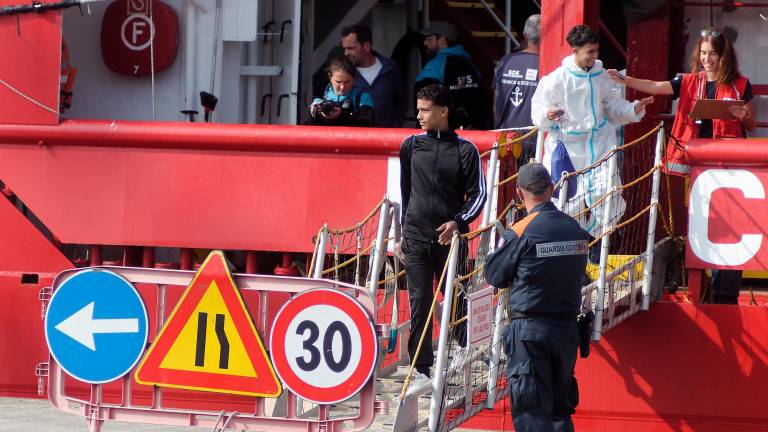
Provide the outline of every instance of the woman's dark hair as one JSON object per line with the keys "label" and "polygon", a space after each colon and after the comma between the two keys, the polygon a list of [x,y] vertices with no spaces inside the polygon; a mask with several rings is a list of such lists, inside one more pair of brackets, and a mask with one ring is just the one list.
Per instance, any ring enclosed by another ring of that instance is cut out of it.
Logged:
{"label": "woman's dark hair", "polygon": [[336,71],[341,71],[346,73],[354,77],[356,73],[356,69],[354,65],[350,60],[343,56],[339,56],[331,60],[327,70],[329,77]]}
{"label": "woman's dark hair", "polygon": [[417,100],[423,100],[431,102],[435,105],[451,108],[451,98],[449,88],[436,84],[432,84],[422,88],[418,91],[416,96]]}
{"label": "woman's dark hair", "polygon": [[599,43],[598,35],[594,32],[592,28],[586,25],[577,25],[570,30],[567,35],[566,40],[571,47],[575,48],[583,46],[587,44],[595,44]]}
{"label": "woman's dark hair", "polygon": [[706,29],[701,32],[706,35],[705,37],[699,36],[690,57],[689,64],[691,73],[696,73],[704,70],[700,58],[701,45],[705,42],[709,42],[714,50],[720,57],[719,62],[717,82],[721,84],[732,84],[741,74],[739,70],[738,63],[735,50],[730,41],[722,32],[714,29]]}

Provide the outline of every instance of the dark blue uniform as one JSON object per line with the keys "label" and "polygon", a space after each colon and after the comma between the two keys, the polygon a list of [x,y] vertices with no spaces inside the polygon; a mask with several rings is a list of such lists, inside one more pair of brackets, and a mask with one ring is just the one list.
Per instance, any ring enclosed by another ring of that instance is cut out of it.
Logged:
{"label": "dark blue uniform", "polygon": [[504,340],[515,430],[521,432],[573,431],[573,424],[570,417],[578,403],[578,390],[574,375],[576,356],[579,341],[576,320],[581,304],[581,281],[586,267],[589,234],[571,217],[559,211],[550,201],[533,208],[528,216],[516,224],[503,236],[504,244],[487,258],[485,268],[486,278],[489,284],[496,287],[509,287],[509,314],[511,321],[504,329]]}

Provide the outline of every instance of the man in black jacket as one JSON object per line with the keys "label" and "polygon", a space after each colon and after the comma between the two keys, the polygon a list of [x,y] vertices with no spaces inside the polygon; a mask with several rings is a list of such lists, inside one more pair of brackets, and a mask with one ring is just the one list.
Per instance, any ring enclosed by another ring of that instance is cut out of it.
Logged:
{"label": "man in black jacket", "polygon": [[[418,91],[417,98],[417,118],[424,133],[407,138],[401,145],[400,155],[403,222],[403,240],[400,246],[404,254],[411,316],[411,329],[408,344],[410,359],[416,358],[416,372],[413,377],[410,388],[415,389],[428,380],[433,362],[431,323],[426,321],[433,299],[433,277],[439,279],[448,255],[453,232],[465,233],[469,231],[469,224],[481,213],[486,197],[486,187],[478,151],[474,144],[460,137],[450,128],[449,119],[451,102],[449,89],[439,85],[429,85]],[[416,352],[425,325],[427,332],[420,350]]]}
{"label": "man in black jacket", "polygon": [[485,273],[487,282],[492,286],[509,289],[508,312],[510,322],[503,332],[515,432],[573,432],[572,414],[578,402],[578,391],[574,373],[578,343],[577,317],[581,304],[581,281],[586,267],[589,235],[573,218],[557,209],[551,201],[553,187],[548,170],[540,163],[528,163],[519,170],[517,191],[529,215],[513,225],[503,237],[503,245],[486,258]]}

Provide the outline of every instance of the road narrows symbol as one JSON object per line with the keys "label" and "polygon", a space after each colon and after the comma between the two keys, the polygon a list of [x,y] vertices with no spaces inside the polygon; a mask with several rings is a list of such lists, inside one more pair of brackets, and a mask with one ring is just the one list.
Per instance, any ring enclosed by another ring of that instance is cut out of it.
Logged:
{"label": "road narrows symbol", "polygon": [[205,363],[205,348],[206,344],[207,322],[207,313],[203,312],[199,312],[198,317],[197,337],[196,346],[195,366],[203,367]]}
{"label": "road narrows symbol", "polygon": [[225,316],[221,314],[216,314],[216,320],[215,329],[220,346],[220,350],[219,369],[228,369],[229,353],[229,345],[224,329],[225,320]]}
{"label": "road narrows symbol", "polygon": [[138,367],[135,376],[139,384],[265,397],[276,397],[280,395],[282,388],[265,351],[242,296],[230,273],[229,265],[222,251],[213,251],[204,262],[184,292]]}

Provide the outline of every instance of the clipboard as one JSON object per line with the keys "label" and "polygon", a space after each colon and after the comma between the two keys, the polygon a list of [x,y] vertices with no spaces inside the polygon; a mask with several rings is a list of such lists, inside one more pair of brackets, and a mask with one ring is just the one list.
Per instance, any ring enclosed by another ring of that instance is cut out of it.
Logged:
{"label": "clipboard", "polygon": [[708,99],[700,99],[696,101],[692,110],[689,114],[689,118],[694,119],[718,119],[733,120],[737,118],[729,111],[729,106],[743,106],[746,102],[742,100],[730,100]]}

